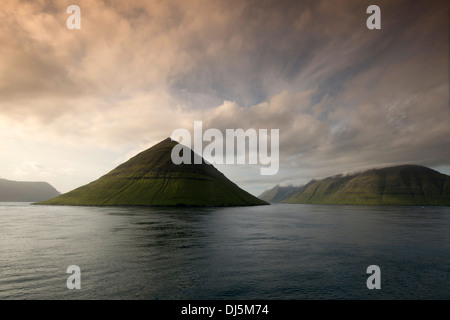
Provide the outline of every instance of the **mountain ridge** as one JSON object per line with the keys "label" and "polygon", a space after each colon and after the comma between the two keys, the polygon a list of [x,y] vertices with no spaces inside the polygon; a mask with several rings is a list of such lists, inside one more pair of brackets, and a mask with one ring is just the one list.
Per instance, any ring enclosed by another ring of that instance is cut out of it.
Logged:
{"label": "mountain ridge", "polygon": [[386,205],[450,205],[450,176],[438,172],[432,169],[423,166],[407,164],[396,166],[373,169],[346,175],[341,174],[332,176],[319,180],[312,180],[305,185],[297,188],[295,192],[284,198],[278,199],[271,199],[267,196],[275,187],[262,193],[259,197],[265,201],[287,203],[320,204],[353,204]]}
{"label": "mountain ridge", "polygon": [[60,193],[52,186],[49,183],[40,181],[35,182],[33,181],[17,181],[4,179],[0,178],[0,202],[30,202],[43,201],[60,195]]}

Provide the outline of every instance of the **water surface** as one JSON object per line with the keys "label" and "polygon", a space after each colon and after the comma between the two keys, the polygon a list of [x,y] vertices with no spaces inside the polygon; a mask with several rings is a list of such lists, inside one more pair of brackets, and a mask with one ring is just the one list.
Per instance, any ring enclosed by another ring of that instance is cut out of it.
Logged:
{"label": "water surface", "polygon": [[[402,207],[299,205],[278,204],[269,206],[224,208],[73,207],[67,206],[38,206],[25,203],[0,203],[0,299],[289,299],[450,299],[450,207]],[[381,290],[369,290],[366,286],[368,265],[378,265],[381,270]],[[81,270],[81,290],[69,290],[66,285],[68,265],[78,265]]]}

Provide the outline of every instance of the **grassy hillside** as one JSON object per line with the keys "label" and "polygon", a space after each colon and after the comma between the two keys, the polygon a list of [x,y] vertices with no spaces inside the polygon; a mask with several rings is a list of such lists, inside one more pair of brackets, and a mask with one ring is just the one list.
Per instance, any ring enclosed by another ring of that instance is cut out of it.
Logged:
{"label": "grassy hillside", "polygon": [[2,179],[0,179],[0,202],[30,202],[41,201],[52,198],[57,197],[60,193],[56,189],[49,184],[45,182],[31,182],[13,181]]}
{"label": "grassy hillside", "polygon": [[414,165],[405,165],[380,169],[374,169],[361,173],[345,176],[340,175],[326,178],[318,181],[313,181],[302,187],[289,197],[280,201],[288,203],[333,204],[356,204],[379,205],[450,205],[450,177],[428,168]]}
{"label": "grassy hillside", "polygon": [[[211,165],[205,164],[186,164],[174,165],[171,159],[171,150],[177,143],[168,138],[147,150],[140,153],[97,180],[56,198],[38,204],[71,205],[124,206],[131,205],[154,206],[231,206],[262,205],[267,203],[242,190]],[[194,156],[192,150],[190,155]]]}
{"label": "grassy hillside", "polygon": [[295,193],[298,189],[298,188],[292,186],[288,186],[284,187],[278,185],[273,188],[262,193],[259,197],[261,199],[265,201],[274,203],[281,202],[287,199]]}

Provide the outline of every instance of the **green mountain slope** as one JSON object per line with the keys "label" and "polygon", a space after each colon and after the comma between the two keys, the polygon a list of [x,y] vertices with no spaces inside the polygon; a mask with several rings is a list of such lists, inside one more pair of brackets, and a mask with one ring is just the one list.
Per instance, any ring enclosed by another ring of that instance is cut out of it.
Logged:
{"label": "green mountain slope", "polygon": [[[66,205],[126,206],[130,205],[149,206],[232,206],[263,205],[267,203],[241,189],[211,165],[205,163],[199,164],[186,164],[174,165],[171,159],[172,148],[178,143],[168,138],[154,146],[142,152],[95,181],[53,199],[38,204]],[[199,157],[191,151],[191,156]]]}
{"label": "green mountain slope", "polygon": [[33,182],[13,181],[4,179],[0,179],[0,202],[32,202],[41,201],[56,197],[60,194],[56,189],[49,184],[45,182]]}
{"label": "green mountain slope", "polygon": [[404,165],[379,169],[373,169],[361,173],[345,176],[341,175],[330,177],[317,181],[311,181],[306,185],[297,189],[297,191],[289,197],[282,200],[279,202],[293,203],[316,204],[356,204],[379,205],[450,205],[450,177],[428,168],[415,165]]}
{"label": "green mountain slope", "polygon": [[298,188],[292,186],[288,186],[284,187],[278,185],[273,188],[262,193],[259,197],[261,199],[265,201],[270,202],[276,203],[281,202],[287,199],[293,195],[298,189]]}

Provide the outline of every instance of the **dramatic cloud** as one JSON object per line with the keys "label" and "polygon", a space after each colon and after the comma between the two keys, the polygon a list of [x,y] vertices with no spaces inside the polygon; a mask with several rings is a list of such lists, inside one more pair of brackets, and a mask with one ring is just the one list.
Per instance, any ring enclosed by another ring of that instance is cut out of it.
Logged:
{"label": "dramatic cloud", "polygon": [[36,1],[6,0],[0,9],[0,177],[21,180],[46,180],[64,192],[96,178],[136,153],[169,136],[175,128],[192,128],[193,120],[202,120],[205,128],[280,129],[280,172],[274,176],[260,176],[258,166],[220,166],[220,170],[241,186],[256,194],[277,183],[303,183],[312,178],[402,163],[414,163],[450,170],[450,114],[448,90],[448,1],[376,1],[382,12],[382,30],[366,29],[366,9],[373,2],[360,0],[318,1],[98,1],[75,1],[81,9],[82,25],[80,30],[66,29],[67,9],[71,1]]}

